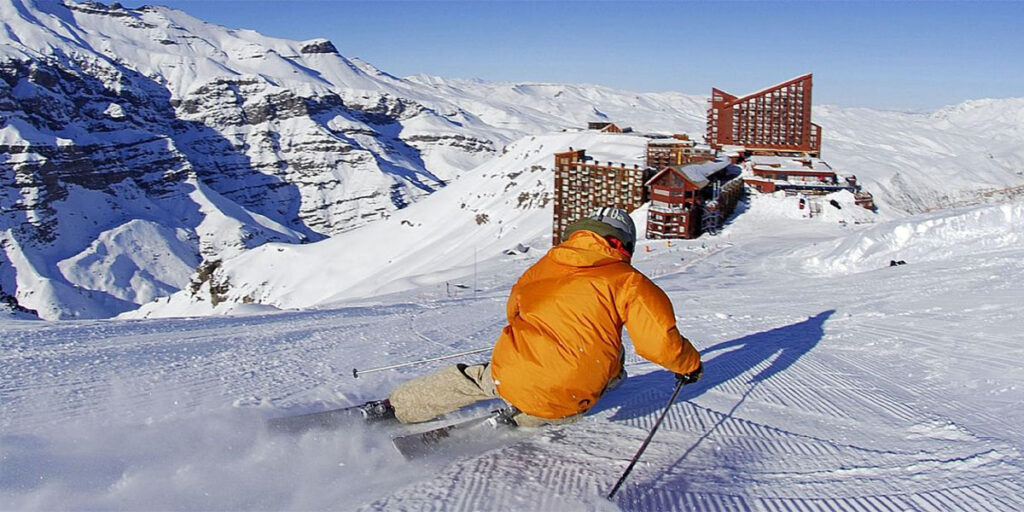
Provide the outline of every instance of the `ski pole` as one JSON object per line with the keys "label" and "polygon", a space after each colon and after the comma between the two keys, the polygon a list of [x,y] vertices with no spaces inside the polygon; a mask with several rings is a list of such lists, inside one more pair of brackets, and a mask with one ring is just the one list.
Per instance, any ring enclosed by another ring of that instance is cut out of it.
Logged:
{"label": "ski pole", "polygon": [[632,470],[642,454],[646,449],[670,408],[673,404],[682,387],[686,382],[682,380],[678,380],[675,388],[668,402],[644,441],[626,469],[607,497],[607,499],[611,500]]}
{"label": "ski pole", "polygon": [[359,370],[353,367],[352,376],[357,379],[359,375],[408,366],[447,359],[493,350],[490,348],[482,348],[449,355],[425,359],[410,362],[391,365],[363,370]]}

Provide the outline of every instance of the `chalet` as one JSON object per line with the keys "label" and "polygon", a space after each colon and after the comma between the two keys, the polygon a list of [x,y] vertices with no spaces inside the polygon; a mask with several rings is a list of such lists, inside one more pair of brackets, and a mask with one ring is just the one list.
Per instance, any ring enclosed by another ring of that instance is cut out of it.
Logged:
{"label": "chalet", "polygon": [[678,166],[665,166],[646,182],[650,198],[646,238],[653,239],[676,238],[696,238],[704,232],[716,232],[724,220],[733,210],[743,191],[740,169],[725,158],[701,163]]}
{"label": "chalet", "polygon": [[594,130],[606,133],[628,133],[632,131],[632,129],[628,127],[620,127],[614,123],[608,122],[588,122],[588,130]]}

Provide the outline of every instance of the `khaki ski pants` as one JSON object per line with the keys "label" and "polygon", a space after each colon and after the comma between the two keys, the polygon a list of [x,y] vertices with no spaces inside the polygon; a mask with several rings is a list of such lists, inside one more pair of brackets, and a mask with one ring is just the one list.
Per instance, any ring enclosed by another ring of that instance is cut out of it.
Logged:
{"label": "khaki ski pants", "polygon": [[[488,364],[470,365],[460,364],[447,367],[421,377],[410,380],[396,387],[389,398],[391,404],[395,409],[396,418],[403,423],[414,423],[428,421],[441,415],[481,401],[499,399]],[[540,418],[520,412],[512,418],[518,426],[533,427],[548,424],[561,424],[575,422],[583,414],[557,419]]]}
{"label": "khaki ski pants", "polygon": [[[403,423],[415,423],[427,421],[480,401],[500,399],[489,368],[489,363],[474,365],[457,364],[405,382],[396,387],[389,398],[391,404],[395,409],[396,418]],[[565,424],[577,421],[583,413],[557,419],[542,418],[519,412],[513,418],[517,425],[523,427],[534,427],[550,424]],[[605,391],[615,387],[626,375],[624,370],[610,382]]]}

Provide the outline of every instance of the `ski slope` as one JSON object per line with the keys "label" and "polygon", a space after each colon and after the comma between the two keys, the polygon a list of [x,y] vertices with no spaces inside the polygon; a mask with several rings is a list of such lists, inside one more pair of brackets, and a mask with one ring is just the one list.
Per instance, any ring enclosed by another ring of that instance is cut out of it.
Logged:
{"label": "ski slope", "polygon": [[271,436],[261,426],[266,418],[352,404],[385,395],[397,382],[441,366],[437,363],[352,377],[352,371],[489,346],[504,324],[504,298],[515,279],[539,255],[536,251],[482,260],[472,269],[361,303],[237,317],[46,322],[0,319],[0,508],[15,510],[696,510],[999,511],[1024,509],[1024,407],[1023,302],[1019,284],[1024,277],[1024,203],[1019,201],[922,214],[868,224],[802,218],[787,200],[757,196],[719,236],[690,241],[642,242],[634,264],[666,290],[675,305],[680,328],[701,349],[707,370],[702,382],[685,388],[643,458],[613,502],[604,498],[641,442],[673,389],[672,375],[631,355],[626,362],[630,377],[577,424],[501,435],[483,446],[456,446],[448,453],[406,463],[389,444],[388,435],[416,428],[355,428],[293,436]]}

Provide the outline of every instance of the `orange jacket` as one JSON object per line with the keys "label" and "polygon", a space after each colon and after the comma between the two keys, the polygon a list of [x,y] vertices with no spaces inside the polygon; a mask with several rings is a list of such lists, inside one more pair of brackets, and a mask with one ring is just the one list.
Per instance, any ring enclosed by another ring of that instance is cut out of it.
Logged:
{"label": "orange jacket", "polygon": [[491,370],[500,396],[527,414],[544,418],[561,418],[586,411],[596,402],[609,380],[619,372],[622,326],[627,326],[637,354],[676,373],[689,373],[698,367],[701,358],[690,342],[678,332],[671,302],[662,290],[628,263],[628,257],[612,248],[606,240],[591,231],[579,231],[554,248],[524,273],[512,289],[507,304],[508,325],[504,328],[492,354]]}

